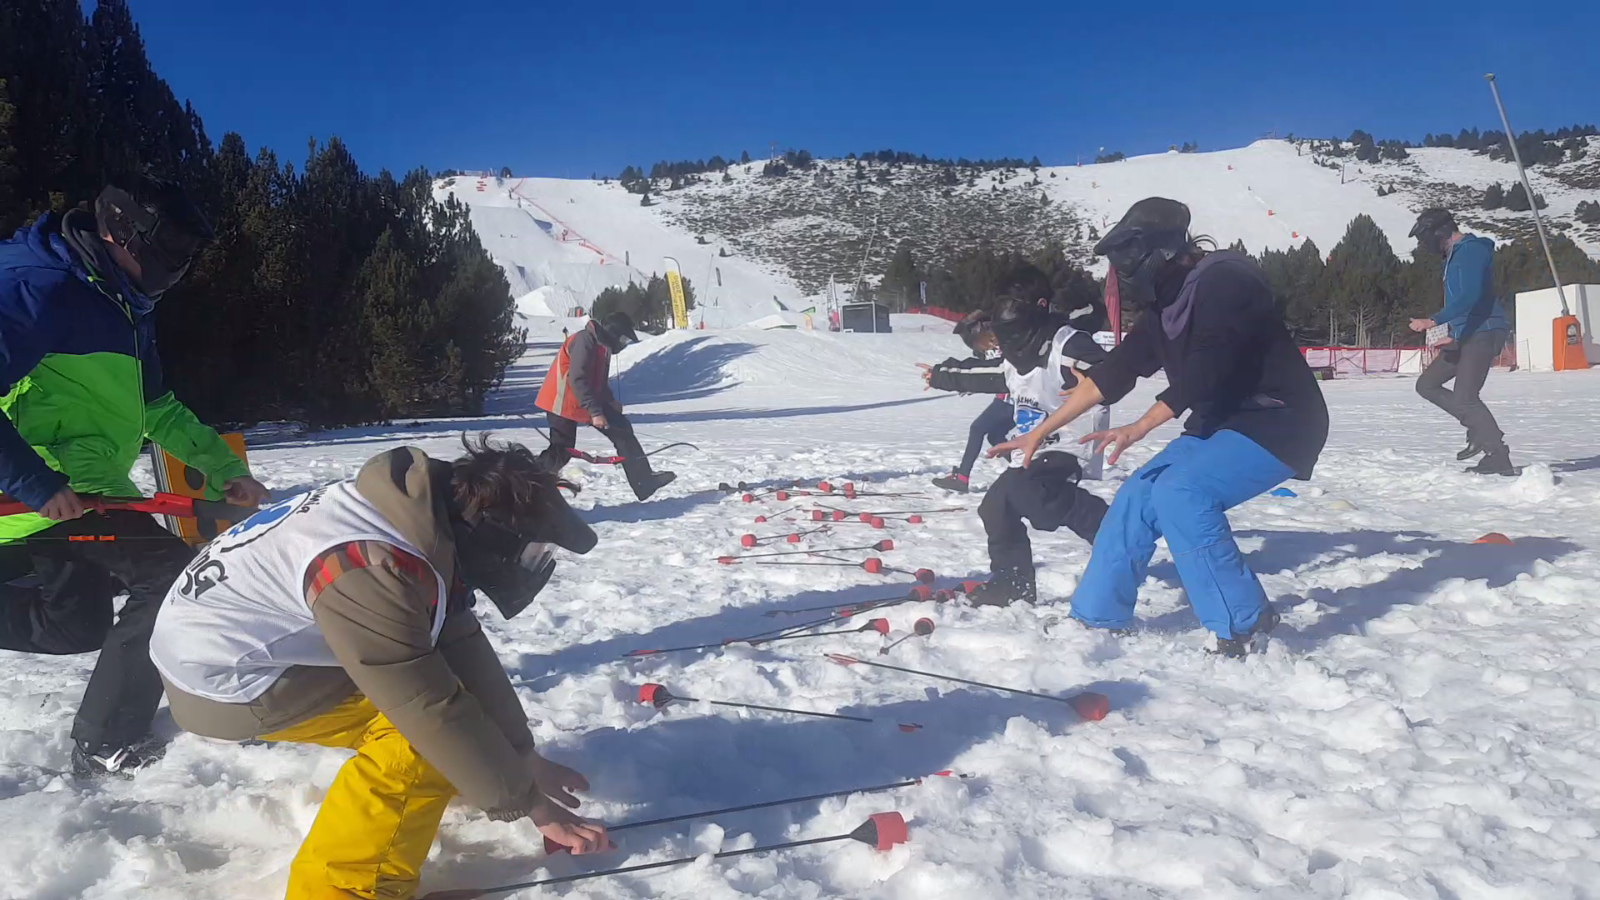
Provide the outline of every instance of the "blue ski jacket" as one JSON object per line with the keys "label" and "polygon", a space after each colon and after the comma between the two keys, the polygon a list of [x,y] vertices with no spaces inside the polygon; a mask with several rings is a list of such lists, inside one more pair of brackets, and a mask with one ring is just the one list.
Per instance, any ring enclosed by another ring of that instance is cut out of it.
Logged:
{"label": "blue ski jacket", "polygon": [[1479,331],[1504,330],[1508,328],[1504,311],[1493,290],[1493,264],[1494,244],[1488,238],[1467,234],[1453,246],[1444,266],[1444,307],[1432,317],[1434,324],[1448,324],[1451,337],[1459,343]]}

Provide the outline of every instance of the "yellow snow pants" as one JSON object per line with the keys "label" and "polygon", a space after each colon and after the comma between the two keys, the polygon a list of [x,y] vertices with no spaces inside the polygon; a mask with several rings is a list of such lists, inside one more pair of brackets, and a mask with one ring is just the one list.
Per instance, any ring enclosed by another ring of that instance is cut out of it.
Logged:
{"label": "yellow snow pants", "polygon": [[416,893],[420,872],[455,788],[423,758],[366,697],[356,693],[329,712],[283,730],[262,736],[266,740],[355,749],[357,754],[344,764],[328,791],[310,830],[293,862],[285,900],[409,900]]}

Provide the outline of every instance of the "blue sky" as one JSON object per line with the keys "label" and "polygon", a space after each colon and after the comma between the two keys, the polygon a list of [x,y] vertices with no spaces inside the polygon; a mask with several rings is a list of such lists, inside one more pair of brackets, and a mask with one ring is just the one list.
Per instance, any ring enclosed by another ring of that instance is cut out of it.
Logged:
{"label": "blue sky", "polygon": [[884,147],[948,157],[1033,156],[1060,165],[1103,148],[1137,154],[1192,140],[1205,149],[1242,145],[1271,130],[1330,137],[1360,127],[1378,136],[1420,140],[1424,132],[1499,126],[1482,73],[1495,71],[1518,130],[1600,120],[1600,1],[1553,0],[1522,6],[1498,2],[1102,2],[683,2],[488,0],[459,4],[405,0],[278,0],[268,3],[197,0],[129,0],[156,70],[201,112],[213,141],[231,129],[299,164],[309,137],[341,136],[366,169],[512,167],[519,175],[614,175],[627,164],[765,151],[770,142],[827,156]]}

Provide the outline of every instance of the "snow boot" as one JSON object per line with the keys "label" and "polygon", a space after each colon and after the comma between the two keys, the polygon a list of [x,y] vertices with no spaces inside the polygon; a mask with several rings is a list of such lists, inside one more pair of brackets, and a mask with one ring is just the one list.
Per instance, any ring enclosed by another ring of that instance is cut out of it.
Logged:
{"label": "snow boot", "polygon": [[662,488],[673,482],[676,478],[675,473],[668,471],[650,473],[637,481],[629,480],[638,500],[643,501],[648,499]]}
{"label": "snow boot", "polygon": [[1457,461],[1466,461],[1484,453],[1485,449],[1469,438],[1468,442],[1465,448],[1456,454]]}
{"label": "snow boot", "polygon": [[1229,658],[1242,659],[1253,650],[1258,653],[1265,651],[1267,636],[1279,623],[1282,618],[1270,601],[1248,634],[1242,636],[1236,635],[1231,638],[1218,637],[1215,648],[1208,652]]}
{"label": "snow boot", "polygon": [[977,587],[967,595],[968,604],[975,606],[1008,606],[1016,602],[1037,603],[1037,594],[1033,568],[1031,563],[1024,568],[995,568],[989,581]]}
{"label": "snow boot", "polygon": [[1520,470],[1512,464],[1509,454],[1509,449],[1503,445],[1499,448],[1488,450],[1478,464],[1465,470],[1470,474],[1485,475],[1512,476],[1520,474]]}
{"label": "snow boot", "polygon": [[72,770],[77,778],[87,780],[112,776],[131,778],[140,769],[162,758],[167,750],[167,744],[153,735],[121,747],[102,745],[95,749],[81,741],[75,742],[71,756]]}
{"label": "snow boot", "polygon": [[939,477],[932,480],[932,484],[947,491],[964,494],[970,491],[970,479],[968,475],[962,474],[957,470],[952,470],[950,475]]}

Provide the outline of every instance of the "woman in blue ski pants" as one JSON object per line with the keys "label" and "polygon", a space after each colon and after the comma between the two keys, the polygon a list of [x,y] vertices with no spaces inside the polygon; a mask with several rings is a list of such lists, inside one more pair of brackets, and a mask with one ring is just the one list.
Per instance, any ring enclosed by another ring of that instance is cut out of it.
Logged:
{"label": "woman in blue ski pants", "polygon": [[1115,444],[1107,464],[1159,426],[1188,411],[1184,432],[1131,475],[1120,488],[1096,533],[1091,559],[1071,600],[1071,616],[1095,628],[1124,629],[1133,623],[1137,590],[1144,580],[1158,538],[1165,538],[1195,615],[1218,639],[1218,652],[1240,656],[1250,635],[1271,629],[1278,619],[1234,540],[1226,512],[1289,478],[1308,478],[1329,432],[1327,410],[1318,383],[1285,327],[1264,276],[1247,255],[1215,251],[1188,234],[1189,208],[1175,201],[1153,197],[1137,203],[1095,249],[1115,270],[1123,301],[1144,310],[1123,341],[1083,376],[1068,401],[1027,434],[990,452],[1020,451],[1026,464],[1043,439],[1093,407],[1125,397],[1138,380],[1164,370],[1169,384],[1139,421],[1087,436],[1101,448]]}

